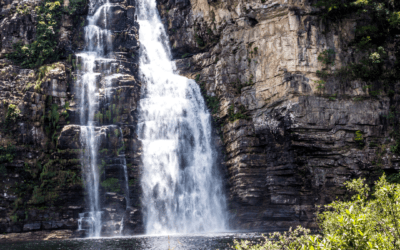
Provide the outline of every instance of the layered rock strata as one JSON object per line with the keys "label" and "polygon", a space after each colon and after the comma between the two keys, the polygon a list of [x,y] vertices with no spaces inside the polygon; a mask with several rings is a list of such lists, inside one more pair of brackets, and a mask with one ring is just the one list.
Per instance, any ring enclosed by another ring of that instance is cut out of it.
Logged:
{"label": "layered rock strata", "polygon": [[[347,45],[354,36],[354,22],[350,20],[328,27],[317,17],[311,1],[201,1],[158,1],[158,7],[169,34],[171,46],[181,74],[194,79],[201,85],[212,109],[216,109],[214,116],[216,126],[219,130],[222,148],[225,152],[227,189],[233,228],[253,230],[284,230],[300,224],[307,227],[315,228],[315,205],[328,203],[344,196],[343,183],[349,179],[361,176],[367,177],[370,183],[384,171],[390,173],[399,169],[399,158],[389,150],[394,141],[390,136],[393,129],[387,116],[398,106],[400,84],[396,85],[396,93],[390,97],[383,91],[377,96],[370,95],[371,90],[365,82],[348,80],[340,77],[330,77],[323,87],[316,71],[333,72],[357,58],[353,48]],[[327,65],[317,58],[326,51],[334,51],[331,65]],[[215,99],[220,103],[216,108]]]}

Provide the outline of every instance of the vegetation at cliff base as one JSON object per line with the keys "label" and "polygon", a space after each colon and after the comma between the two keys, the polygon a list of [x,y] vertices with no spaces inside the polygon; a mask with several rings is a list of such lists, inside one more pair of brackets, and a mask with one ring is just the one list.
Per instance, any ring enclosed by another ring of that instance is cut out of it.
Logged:
{"label": "vegetation at cliff base", "polygon": [[382,249],[389,250],[400,249],[400,184],[394,184],[387,181],[384,174],[375,184],[372,191],[362,178],[345,183],[347,190],[353,195],[349,201],[336,201],[328,205],[324,206],[323,210],[317,213],[320,234],[310,234],[310,230],[300,227],[295,230],[282,233],[274,233],[265,238],[265,242],[260,244],[252,245],[247,241],[235,242],[235,249],[240,250],[259,250],[263,249],[268,250],[326,250],[349,249]]}

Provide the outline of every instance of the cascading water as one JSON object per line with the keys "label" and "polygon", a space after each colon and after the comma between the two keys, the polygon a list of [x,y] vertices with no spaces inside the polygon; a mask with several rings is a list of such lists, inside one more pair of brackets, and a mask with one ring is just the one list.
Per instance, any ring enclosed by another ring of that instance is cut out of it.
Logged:
{"label": "cascading water", "polygon": [[215,156],[213,152],[211,130],[210,115],[207,110],[199,88],[195,82],[174,73],[175,65],[171,60],[167,36],[158,14],[155,0],[141,0],[137,1],[138,21],[140,25],[139,36],[141,45],[140,68],[145,85],[142,90],[142,97],[140,101],[139,114],[138,135],[143,145],[143,172],[141,182],[143,191],[144,221],[147,234],[184,233],[219,231],[226,230],[225,202],[222,190],[221,178],[215,168]]}
{"label": "cascading water", "polygon": [[[98,87],[101,77],[105,77],[106,81],[105,91],[105,97],[106,103],[111,104],[106,100],[111,99],[109,90],[111,79],[120,76],[113,69],[116,65],[113,53],[112,42],[112,33],[109,29],[107,20],[110,19],[110,8],[113,5],[107,1],[101,1],[90,1],[89,14],[87,18],[87,26],[84,27],[85,33],[85,51],[76,55],[77,59],[76,63],[78,70],[78,74],[77,85],[79,89],[81,103],[80,108],[81,138],[81,143],[84,147],[84,152],[82,156],[82,162],[90,212],[80,213],[79,226],[81,230],[83,224],[88,225],[90,237],[99,237],[103,226],[102,219],[102,208],[100,202],[100,193],[99,188],[100,178],[99,161],[98,156],[99,134],[100,128],[96,119],[95,114],[99,109],[99,89]],[[128,177],[125,156],[124,154],[118,154],[125,176],[125,185],[124,189],[127,207],[129,206],[129,196]],[[107,125],[113,131],[117,130],[119,135],[119,143],[121,143],[122,136],[122,132],[121,128],[114,125]],[[123,228],[122,221],[120,227]]]}

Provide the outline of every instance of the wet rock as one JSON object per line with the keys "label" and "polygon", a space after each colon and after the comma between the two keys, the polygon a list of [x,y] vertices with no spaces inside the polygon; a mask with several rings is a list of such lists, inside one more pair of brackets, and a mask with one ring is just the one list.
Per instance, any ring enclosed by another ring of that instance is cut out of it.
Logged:
{"label": "wet rock", "polygon": [[23,229],[23,231],[28,231],[39,230],[41,227],[41,223],[39,222],[35,222],[37,223],[32,223],[24,224]]}

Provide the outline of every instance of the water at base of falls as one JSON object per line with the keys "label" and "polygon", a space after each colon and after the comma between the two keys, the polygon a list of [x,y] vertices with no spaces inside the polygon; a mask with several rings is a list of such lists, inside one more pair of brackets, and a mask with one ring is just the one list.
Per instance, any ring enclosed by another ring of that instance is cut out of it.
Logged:
{"label": "water at base of falls", "polygon": [[213,147],[210,115],[206,107],[198,85],[193,81],[174,73],[175,65],[171,60],[167,36],[158,14],[155,0],[137,0],[138,21],[140,25],[139,36],[141,46],[140,67],[143,83],[142,96],[140,101],[139,114],[138,134],[143,146],[142,160],[143,168],[141,183],[143,191],[144,221],[147,234],[160,234],[223,231],[227,229],[227,225],[225,212],[226,208],[221,178],[216,168],[215,151]]}
{"label": "water at base of falls", "polygon": [[197,234],[165,236],[149,236],[145,235],[129,237],[101,238],[93,239],[77,239],[24,242],[2,242],[0,249],[27,249],[32,250],[55,249],[88,250],[86,249],[107,250],[113,249],[126,250],[164,250],[168,249],[181,250],[217,250],[215,249],[224,250],[232,249],[234,245],[234,240],[238,241],[245,240],[252,244],[263,242],[263,238],[261,233],[235,233],[230,233]]}
{"label": "water at base of falls", "polygon": [[[79,230],[87,230],[88,237],[100,237],[104,223],[102,221],[103,210],[100,203],[100,189],[101,170],[99,169],[100,161],[98,156],[99,132],[101,129],[96,121],[95,113],[99,110],[99,92],[98,87],[100,79],[104,77],[107,83],[114,77],[118,76],[113,68],[116,65],[113,53],[112,38],[112,33],[108,28],[107,21],[110,17],[112,4],[107,1],[98,0],[100,1],[92,0],[90,3],[90,13],[87,18],[87,26],[84,27],[85,43],[85,49],[83,52],[76,54],[76,65],[79,65],[78,69],[76,86],[80,89],[76,92],[80,94],[80,120],[81,126],[80,141],[84,148],[82,156],[82,163],[85,187],[87,192],[88,204],[90,211],[82,213],[80,213],[79,226]],[[120,161],[123,169],[125,186],[124,190],[127,207],[129,206],[129,191],[125,155],[119,154]],[[120,127],[116,125],[108,125],[108,127],[118,131],[119,136],[118,143],[122,140],[122,131]],[[119,223],[119,228],[123,228],[123,219]],[[108,98],[107,93],[107,86],[105,86],[105,97]],[[122,230],[113,230],[122,234]]]}

